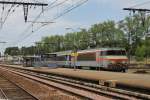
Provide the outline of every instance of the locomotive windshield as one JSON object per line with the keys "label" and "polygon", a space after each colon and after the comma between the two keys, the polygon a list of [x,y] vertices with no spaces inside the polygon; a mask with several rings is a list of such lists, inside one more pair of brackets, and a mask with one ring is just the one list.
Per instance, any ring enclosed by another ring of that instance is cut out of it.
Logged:
{"label": "locomotive windshield", "polygon": [[107,51],[103,51],[102,50],[101,55],[126,55],[126,54],[125,50],[109,50]]}

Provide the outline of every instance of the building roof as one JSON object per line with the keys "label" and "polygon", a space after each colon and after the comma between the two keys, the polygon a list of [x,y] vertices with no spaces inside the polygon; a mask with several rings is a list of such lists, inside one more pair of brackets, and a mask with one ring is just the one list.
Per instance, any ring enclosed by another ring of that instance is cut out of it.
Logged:
{"label": "building roof", "polygon": [[72,50],[67,50],[69,51],[64,51],[51,53],[45,53],[51,55],[52,54],[56,54],[57,56],[70,55],[72,52]]}
{"label": "building roof", "polygon": [[39,58],[41,56],[23,56],[23,58]]}

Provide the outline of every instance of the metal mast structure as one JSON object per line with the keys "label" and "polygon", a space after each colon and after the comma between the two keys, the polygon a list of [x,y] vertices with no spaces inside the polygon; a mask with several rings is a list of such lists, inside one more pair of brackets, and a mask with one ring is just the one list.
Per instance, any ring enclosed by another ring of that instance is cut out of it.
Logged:
{"label": "metal mast structure", "polygon": [[22,5],[23,7],[24,15],[24,19],[26,23],[27,21],[28,16],[29,6],[41,6],[43,10],[43,6],[48,6],[48,4],[44,3],[39,3],[29,2],[31,3],[25,2],[19,2],[15,1],[15,2],[6,1],[2,0],[4,1],[0,1],[0,4],[5,5]]}
{"label": "metal mast structure", "polygon": [[[142,20],[142,23],[144,28],[145,27],[145,25],[146,24],[145,21],[146,21],[147,15],[145,14],[150,13],[150,9],[141,9],[141,8],[123,8],[123,10],[126,10],[131,12],[133,12],[134,15],[137,12],[141,14],[141,20]],[[149,33],[149,27],[146,28],[144,36],[145,35],[145,40],[146,40],[146,43],[145,44],[146,46],[149,46],[147,45],[147,41],[148,41],[147,37]],[[146,50],[146,65],[148,61],[147,60],[148,59],[148,56],[147,56],[147,50]],[[130,64],[130,61],[129,61]],[[130,55],[129,56],[130,56]],[[130,57],[129,57],[130,58]]]}

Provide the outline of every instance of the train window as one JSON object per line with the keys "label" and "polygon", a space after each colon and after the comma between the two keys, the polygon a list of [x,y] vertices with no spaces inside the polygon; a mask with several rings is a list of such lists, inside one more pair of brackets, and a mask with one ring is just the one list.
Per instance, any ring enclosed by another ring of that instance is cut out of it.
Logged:
{"label": "train window", "polygon": [[100,54],[100,56],[102,56],[106,55],[106,51],[101,51]]}
{"label": "train window", "polygon": [[102,50],[101,55],[126,55],[126,54],[125,50],[109,50],[107,51],[103,51]]}
{"label": "train window", "polygon": [[71,56],[69,55],[65,57],[68,57],[66,59],[68,60],[66,61],[71,61]]}
{"label": "train window", "polygon": [[66,61],[68,59],[66,55],[62,55],[64,56],[57,56],[57,61]]}
{"label": "train window", "polygon": [[56,54],[44,54],[42,55],[41,56],[41,60],[44,61],[55,61],[56,59]]}
{"label": "train window", "polygon": [[96,59],[96,53],[86,53],[84,54],[79,54],[77,58],[78,61],[95,61]]}

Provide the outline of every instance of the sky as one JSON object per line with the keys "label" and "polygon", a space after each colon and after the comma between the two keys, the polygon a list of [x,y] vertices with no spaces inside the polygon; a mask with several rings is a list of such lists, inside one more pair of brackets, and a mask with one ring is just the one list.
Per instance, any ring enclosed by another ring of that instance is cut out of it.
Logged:
{"label": "sky", "polygon": [[[56,34],[63,35],[68,32],[72,32],[72,30],[67,30],[64,28],[73,28],[75,32],[76,31],[80,31],[79,28],[83,28],[88,29],[91,25],[105,21],[110,20],[115,20],[116,22],[123,19],[130,14],[129,13],[128,11],[123,11],[122,9],[126,7],[131,7],[137,4],[140,4],[144,2],[150,1],[150,0],[89,0],[84,4],[61,17],[55,20],[53,20],[54,18],[60,14],[68,7],[69,7],[74,4],[78,1],[83,1],[81,0],[65,0],[68,2],[66,2],[62,5],[49,10],[44,12],[38,20],[39,21],[46,22],[44,21],[53,22],[40,29],[38,28],[40,27],[37,27],[43,25],[40,23],[33,24],[33,28],[30,22],[25,24],[24,19],[22,6],[16,7],[17,8],[13,11],[15,12],[10,13],[5,23],[0,31],[0,42],[4,42],[2,41],[8,42],[4,44],[0,44],[0,51],[3,51],[5,47],[14,46],[19,46],[19,47],[23,46],[27,46],[34,45],[35,42],[39,41],[43,38],[42,37],[54,35]],[[41,11],[41,7],[31,7],[31,9],[29,9],[28,20],[29,21],[33,21],[36,17]],[[3,5],[0,5],[0,13],[2,20],[2,22],[7,14],[7,13],[11,6],[12,5],[5,6],[5,8],[4,13],[2,9]],[[149,4],[150,6],[150,3],[145,3],[145,5],[136,7],[139,8],[145,8],[150,9]],[[39,0],[40,2],[42,1],[47,3],[51,3],[55,0]],[[62,0],[58,0],[57,4],[58,4],[64,1]],[[27,28],[28,27],[28,31],[25,31]],[[27,0],[23,0],[27,2],[28,0]],[[29,0],[31,3],[32,0]],[[39,29],[38,31],[35,29]],[[31,32],[34,31],[36,32]]]}

